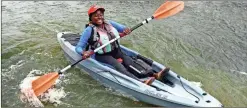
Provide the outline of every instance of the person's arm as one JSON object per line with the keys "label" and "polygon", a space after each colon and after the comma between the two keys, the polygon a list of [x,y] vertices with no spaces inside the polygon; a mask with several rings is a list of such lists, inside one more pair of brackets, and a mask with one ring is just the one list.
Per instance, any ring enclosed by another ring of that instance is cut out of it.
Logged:
{"label": "person's arm", "polygon": [[110,24],[120,33],[122,33],[126,28],[127,27],[114,21],[109,20]]}
{"label": "person's arm", "polygon": [[109,21],[112,26],[116,29],[117,29],[117,30],[120,34],[121,32],[120,37],[123,37],[131,33],[131,29],[123,25],[113,21]]}
{"label": "person's arm", "polygon": [[82,54],[85,49],[87,45],[88,39],[90,38],[92,30],[92,27],[87,27],[83,32],[78,43],[77,44],[75,49],[78,54],[82,55]]}

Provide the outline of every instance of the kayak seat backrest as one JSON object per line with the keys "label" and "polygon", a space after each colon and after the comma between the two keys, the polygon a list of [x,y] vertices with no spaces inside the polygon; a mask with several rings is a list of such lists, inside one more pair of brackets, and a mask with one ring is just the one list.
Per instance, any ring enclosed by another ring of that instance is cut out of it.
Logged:
{"label": "kayak seat backrest", "polygon": [[[143,66],[145,67],[139,66],[140,64],[136,64],[136,62],[134,62],[134,66],[129,65],[132,67],[126,67],[128,68],[128,72],[129,71],[141,80],[143,80],[143,81],[147,79],[149,76],[147,74],[152,71],[152,70],[151,66],[145,66],[147,67]],[[116,70],[113,66],[108,64],[104,63],[98,61],[99,63],[103,65],[113,69]],[[121,58],[117,59],[118,62],[122,63],[123,62]],[[144,64],[144,65],[148,65],[146,64]],[[140,62],[142,63],[144,62]],[[141,64],[142,66],[143,64]],[[138,61],[139,63],[139,60]]]}
{"label": "kayak seat backrest", "polygon": [[139,59],[135,59],[134,57],[133,61],[133,65],[130,65],[129,67],[129,71],[131,71],[131,73],[132,73],[139,78],[144,78],[150,76],[148,75],[153,73],[153,70],[151,66],[143,61],[144,60]]}
{"label": "kayak seat backrest", "polygon": [[[130,67],[124,67],[128,69],[128,71],[129,71],[137,77],[140,78],[145,78],[149,76],[146,74],[154,73],[151,71],[153,71],[151,66],[146,63],[140,59],[135,59],[137,60],[132,59],[133,61],[133,65],[128,66]],[[115,68],[111,65],[104,63],[98,61],[99,63],[103,65],[111,68],[115,70]],[[121,63],[124,61],[120,58],[119,58],[116,60],[120,63]]]}

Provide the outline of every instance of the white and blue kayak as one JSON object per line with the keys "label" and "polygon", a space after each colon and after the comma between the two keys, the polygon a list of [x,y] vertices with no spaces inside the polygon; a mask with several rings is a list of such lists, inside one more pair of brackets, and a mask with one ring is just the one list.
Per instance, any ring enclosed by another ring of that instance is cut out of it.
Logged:
{"label": "white and blue kayak", "polygon": [[[205,91],[199,87],[192,84],[188,81],[182,77],[175,73],[170,70],[164,77],[165,81],[155,80],[151,85],[147,85],[143,83],[125,75],[119,72],[112,67],[106,64],[99,62],[92,57],[78,63],[77,66],[85,71],[96,80],[98,81],[107,87],[110,87],[116,90],[119,90],[124,93],[132,96],[136,99],[140,101],[159,106],[178,107],[223,107],[223,105],[215,98]],[[64,53],[71,63],[73,63],[83,58],[75,50],[75,46],[80,39],[80,35],[75,33],[67,32],[62,32],[57,34],[57,38]],[[121,46],[121,49],[124,53],[133,58],[137,58],[145,62],[151,66],[154,72],[158,72],[165,68],[165,66],[141,55],[137,52],[123,46]],[[145,78],[140,79],[144,80]]]}

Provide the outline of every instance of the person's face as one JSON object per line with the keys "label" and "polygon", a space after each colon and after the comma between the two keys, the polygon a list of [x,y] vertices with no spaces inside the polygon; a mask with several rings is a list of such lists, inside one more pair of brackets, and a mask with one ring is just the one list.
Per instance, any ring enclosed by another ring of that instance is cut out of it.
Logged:
{"label": "person's face", "polygon": [[104,13],[103,15],[102,11],[98,10],[94,13],[93,13],[91,18],[92,22],[99,25],[103,24],[104,18]]}

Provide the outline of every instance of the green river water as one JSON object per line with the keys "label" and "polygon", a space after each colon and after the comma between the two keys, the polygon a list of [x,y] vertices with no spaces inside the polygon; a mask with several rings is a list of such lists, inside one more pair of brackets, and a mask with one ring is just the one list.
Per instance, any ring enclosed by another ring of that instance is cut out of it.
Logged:
{"label": "green river water", "polygon": [[[216,98],[227,107],[247,107],[247,1],[185,1],[185,7],[183,11],[171,17],[161,20],[156,20],[146,25],[135,30],[128,36],[120,40],[121,44],[138,52],[158,62],[170,67],[174,71],[190,81],[199,82],[202,84],[202,88]],[[61,69],[70,64],[65,58],[59,44],[56,39],[56,33],[64,31],[69,31],[77,33],[81,33],[85,25],[88,21],[87,10],[92,4],[97,4],[105,7],[105,18],[110,19],[125,25],[131,27],[152,15],[155,10],[165,1],[162,0],[156,0],[152,1],[57,1],[3,1],[1,6],[2,10],[1,59],[1,107],[27,107],[27,103],[20,102],[19,95],[20,92],[19,85],[24,78],[31,72],[35,71],[42,74]],[[105,87],[77,68],[73,68],[67,72],[60,85],[66,94],[64,98],[60,99],[61,103],[44,103],[45,107],[118,107],[152,107],[153,105],[143,103]]]}

